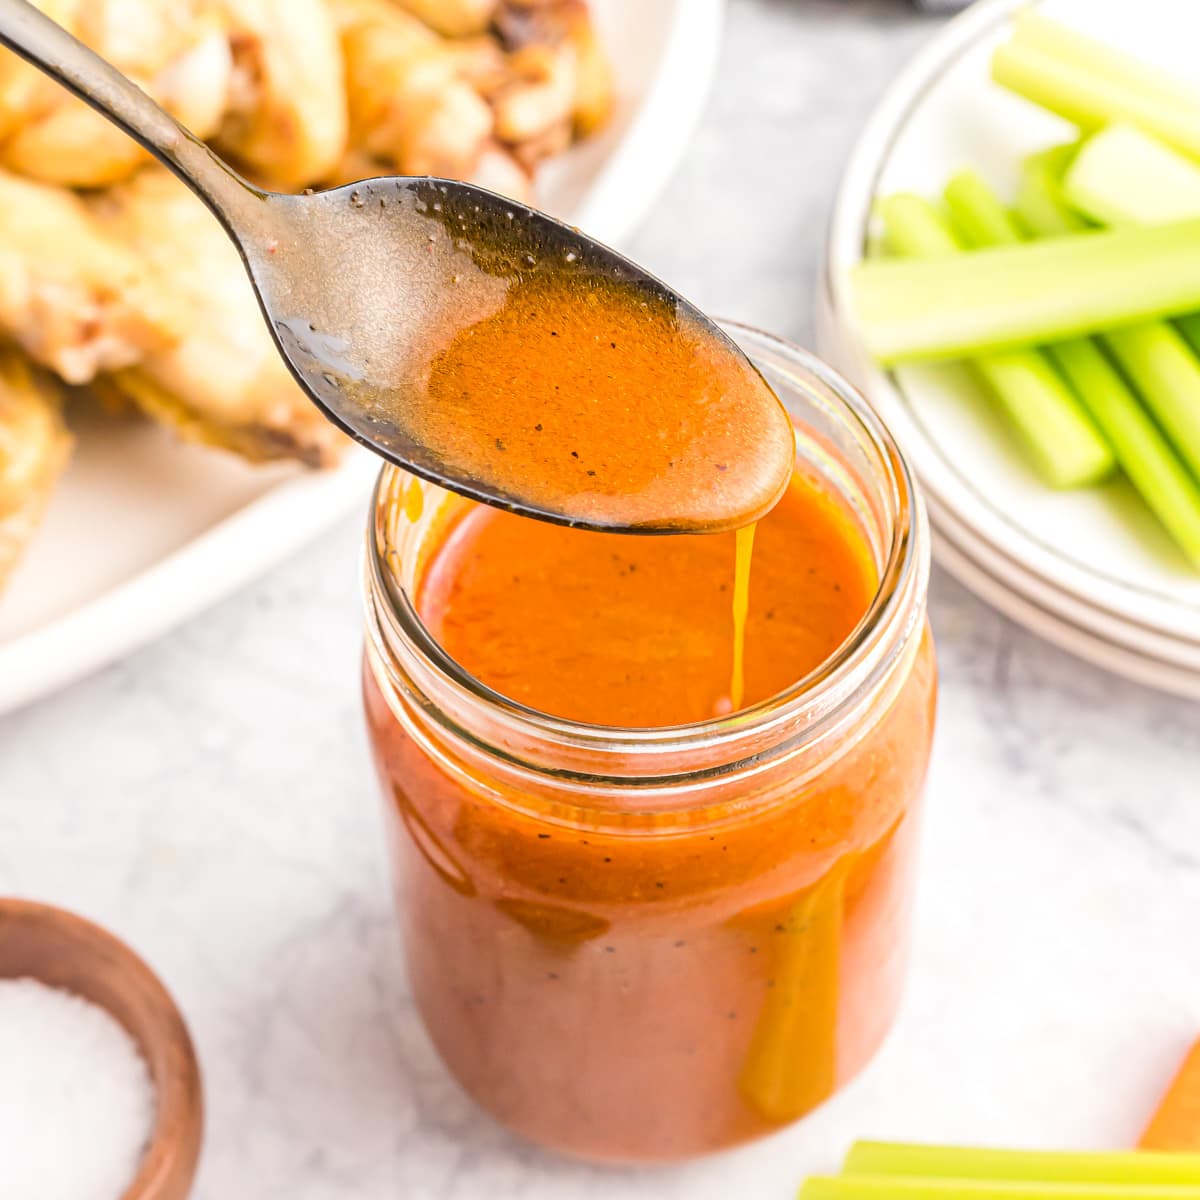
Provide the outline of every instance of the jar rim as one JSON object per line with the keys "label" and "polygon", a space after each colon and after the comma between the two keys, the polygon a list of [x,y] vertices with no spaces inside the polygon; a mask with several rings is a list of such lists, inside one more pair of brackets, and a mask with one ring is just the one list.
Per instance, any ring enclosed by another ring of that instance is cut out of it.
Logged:
{"label": "jar rim", "polygon": [[876,671],[869,670],[874,651],[903,614],[914,586],[928,570],[928,535],[916,481],[890,432],[863,396],[816,356],[782,338],[738,322],[720,322],[752,359],[773,354],[788,371],[797,374],[799,387],[812,380],[832,393],[885,468],[890,530],[878,584],[869,607],[851,633],[828,658],[784,690],[736,712],[681,725],[631,728],[579,722],[528,707],[490,688],[455,662],[430,633],[407,593],[387,567],[375,532],[388,467],[382,470],[372,495],[372,519],[368,524],[365,571],[369,623],[382,616],[399,636],[409,643],[440,683],[469,700],[486,705],[489,717],[527,736],[557,744],[637,757],[661,751],[699,749],[752,735],[756,739],[778,725],[794,719],[802,709],[815,715],[805,728],[813,738]]}

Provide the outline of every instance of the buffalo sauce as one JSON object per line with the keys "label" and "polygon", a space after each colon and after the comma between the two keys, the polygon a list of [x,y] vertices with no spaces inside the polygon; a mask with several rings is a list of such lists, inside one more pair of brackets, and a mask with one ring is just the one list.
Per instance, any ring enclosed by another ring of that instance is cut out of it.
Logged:
{"label": "buffalo sauce", "polygon": [[434,553],[416,604],[429,629],[452,658],[484,684],[525,706],[575,721],[627,727],[670,726],[705,720],[783,692],[828,658],[863,617],[875,586],[874,570],[863,539],[846,512],[821,487],[797,474],[776,506],[757,525],[752,539],[744,532],[650,538],[567,529],[477,505],[466,512]]}
{"label": "buffalo sauce", "polygon": [[509,279],[492,313],[450,329],[431,345],[418,377],[407,381],[409,435],[445,464],[446,472],[510,497],[517,508],[534,509],[569,523],[616,529],[726,530],[745,526],[767,513],[786,486],[794,458],[794,440],[787,414],[767,383],[724,335],[705,324],[670,296],[564,267]]}

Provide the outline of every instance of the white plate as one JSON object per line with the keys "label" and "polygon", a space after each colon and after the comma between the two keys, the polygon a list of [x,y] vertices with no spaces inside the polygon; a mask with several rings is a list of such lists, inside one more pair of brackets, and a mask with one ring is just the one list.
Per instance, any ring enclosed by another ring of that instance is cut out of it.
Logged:
{"label": "white plate", "polygon": [[963,550],[943,530],[933,529],[933,549],[936,560],[967,587],[1018,624],[1074,655],[1121,676],[1155,689],[1200,701],[1200,672],[1181,666],[1173,654],[1163,658],[1114,642],[1063,619],[1055,609],[1043,606],[1014,588],[1008,580],[998,580]]}
{"label": "white plate", "polygon": [[[1008,571],[1036,576],[1050,595],[1069,597],[1072,620],[1093,611],[1108,620],[1139,627],[1155,637],[1200,644],[1200,581],[1124,483],[1062,494],[1043,487],[988,404],[955,367],[919,366],[886,373],[869,362],[855,333],[849,295],[848,269],[862,257],[872,199],[893,190],[912,189],[935,197],[954,170],[973,165],[1005,192],[1011,192],[1020,159],[1029,152],[1070,138],[1072,128],[989,82],[988,59],[1019,0],[984,0],[946,28],[905,71],[881,103],[854,152],[840,190],[830,234],[824,298],[827,310],[821,333],[823,351],[868,393],[910,456],[935,509],[951,514],[974,549],[981,545],[1010,564]],[[1195,74],[1191,48],[1200,34],[1200,6],[1180,5],[1174,0],[1044,0],[1043,9],[1172,69]]]}
{"label": "white plate", "polygon": [[[337,470],[313,475],[286,467],[254,468],[229,456],[177,443],[161,430],[144,424],[93,423],[80,431],[78,451],[25,558],[0,599],[0,712],[6,711],[129,651],[241,586],[355,509],[363,510],[377,464],[358,450]],[[660,196],[702,111],[718,52],[724,0],[592,0],[598,27],[616,67],[620,100],[613,122],[601,135],[573,149],[540,176],[538,203],[606,242],[618,244],[629,236]]]}

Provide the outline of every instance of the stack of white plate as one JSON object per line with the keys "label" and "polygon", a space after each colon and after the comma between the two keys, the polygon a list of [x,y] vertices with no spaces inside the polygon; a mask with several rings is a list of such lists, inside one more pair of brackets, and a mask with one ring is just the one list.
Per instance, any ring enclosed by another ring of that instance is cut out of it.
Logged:
{"label": "stack of white plate", "polygon": [[[1092,489],[1057,493],[1040,482],[991,401],[965,369],[947,364],[882,370],[870,362],[857,338],[850,300],[849,271],[863,257],[873,200],[892,191],[912,190],[936,197],[953,171],[972,165],[1011,195],[1019,162],[1027,153],[1071,138],[1073,130],[989,82],[988,60],[1019,0],[984,0],[945,28],[899,78],[870,121],[847,168],[835,210],[819,299],[818,341],[823,354],[864,390],[900,441],[924,486],[939,560],[951,573],[1010,617],[1070,651],[1152,686],[1200,699],[1200,579],[1123,478]],[[1200,6],[1181,5],[1175,0],[1044,0],[1044,10],[1185,74],[1194,74],[1194,49],[1200,33]]]}

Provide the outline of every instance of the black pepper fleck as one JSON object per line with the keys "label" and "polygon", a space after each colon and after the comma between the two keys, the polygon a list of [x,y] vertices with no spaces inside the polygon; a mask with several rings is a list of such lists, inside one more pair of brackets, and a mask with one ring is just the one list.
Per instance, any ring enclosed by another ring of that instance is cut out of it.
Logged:
{"label": "black pepper fleck", "polygon": [[775,932],[780,933],[786,932],[786,928],[784,924],[778,922],[775,926]]}
{"label": "black pepper fleck", "polygon": [[539,840],[550,840],[551,835],[544,833],[539,833],[537,836]]}
{"label": "black pepper fleck", "polygon": [[677,940],[674,944],[674,948],[683,948],[686,944],[684,940]]}
{"label": "black pepper fleck", "polygon": [[551,980],[557,980],[559,977],[557,973],[553,972],[547,972],[547,978]]}
{"label": "black pepper fleck", "polygon": [[655,884],[656,888],[661,889],[665,888],[665,883],[661,881],[656,881]]}
{"label": "black pepper fleck", "polygon": [[495,444],[498,450],[503,451],[505,450],[505,446],[502,440],[498,436],[495,440]]}
{"label": "black pepper fleck", "polygon": [[603,860],[606,863],[610,863],[612,862],[612,858],[608,856],[605,856]]}
{"label": "black pepper fleck", "polygon": [[578,451],[571,451],[571,456],[576,459],[578,459],[579,455]]}
{"label": "black pepper fleck", "polygon": [[544,429],[541,423],[535,424],[535,431],[540,432]]}

